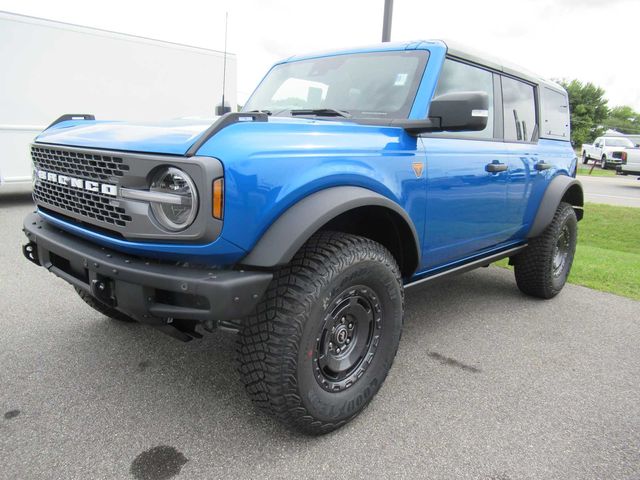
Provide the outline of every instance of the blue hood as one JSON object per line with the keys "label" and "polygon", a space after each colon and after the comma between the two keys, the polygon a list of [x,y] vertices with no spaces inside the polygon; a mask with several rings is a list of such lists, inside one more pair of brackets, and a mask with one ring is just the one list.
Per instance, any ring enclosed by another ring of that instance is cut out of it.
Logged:
{"label": "blue hood", "polygon": [[[44,131],[36,138],[36,142],[98,149],[156,154],[184,155],[189,149],[217,118],[212,119],[184,120],[176,120],[159,123],[140,123],[113,121],[97,121],[75,120],[62,122]],[[268,124],[263,124],[271,134],[296,133],[296,128],[317,128],[318,124],[331,127],[346,128],[347,131],[353,131],[354,123],[342,122],[334,119],[330,121],[305,118],[270,117]],[[254,146],[259,150],[266,146],[275,147],[282,140],[270,137],[269,141]],[[243,134],[247,134],[246,128],[259,129],[259,124],[254,126],[250,123],[238,126]],[[242,138],[232,137],[241,145],[245,145],[248,137]]]}
{"label": "blue hood", "polygon": [[147,123],[147,124],[105,121],[70,121],[62,122],[44,131],[35,140],[39,142],[71,146],[111,150],[165,154],[184,155],[189,148],[211,124],[215,119],[209,120],[177,120],[160,123]]}
{"label": "blue hood", "polygon": [[[87,148],[156,154],[184,155],[188,150],[217,118],[192,120],[176,120],[159,123],[138,123],[114,121],[97,121],[75,120],[62,122],[44,131],[36,138],[36,142]],[[218,134],[208,142],[208,146],[219,147],[221,139],[226,144],[231,138],[235,145],[224,145],[231,150],[241,148],[246,149],[249,144],[253,153],[269,150],[282,150],[283,146],[288,144],[283,135],[296,137],[293,143],[319,143],[318,133],[348,134],[360,131],[379,132],[379,127],[364,128],[359,125],[334,119],[329,120],[295,117],[270,117],[267,123],[242,122],[227,128],[234,131],[234,135],[229,134],[226,129]],[[211,148],[207,148],[207,154],[212,154]],[[341,137],[341,142],[351,137]],[[248,143],[247,138],[252,138],[253,142]]]}

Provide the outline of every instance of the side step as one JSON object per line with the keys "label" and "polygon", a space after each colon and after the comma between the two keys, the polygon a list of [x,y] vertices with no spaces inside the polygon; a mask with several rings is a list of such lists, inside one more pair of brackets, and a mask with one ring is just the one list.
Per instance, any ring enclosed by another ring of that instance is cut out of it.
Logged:
{"label": "side step", "polygon": [[471,261],[445,270],[441,270],[405,284],[404,289],[409,288],[430,281],[443,278],[448,276],[462,273],[481,267],[486,266],[501,259],[512,256],[523,250],[528,246],[525,244],[486,256]]}

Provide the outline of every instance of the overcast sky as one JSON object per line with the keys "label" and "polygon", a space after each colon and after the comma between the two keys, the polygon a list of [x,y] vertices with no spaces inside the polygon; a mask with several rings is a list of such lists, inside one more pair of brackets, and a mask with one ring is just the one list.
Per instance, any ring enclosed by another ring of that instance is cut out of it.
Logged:
{"label": "overcast sky", "polygon": [[[392,41],[423,39],[450,39],[522,66],[547,78],[574,78],[593,82],[606,90],[610,106],[627,104],[640,112],[640,0],[453,0],[438,1],[418,0],[395,0],[392,33]],[[370,44],[380,41],[384,0],[228,0],[212,1],[110,0],[106,2],[79,0],[0,0],[0,10],[18,13],[220,50],[224,47],[224,11],[229,13],[228,50],[238,55],[238,99],[242,104],[266,71],[276,61],[297,53]]]}

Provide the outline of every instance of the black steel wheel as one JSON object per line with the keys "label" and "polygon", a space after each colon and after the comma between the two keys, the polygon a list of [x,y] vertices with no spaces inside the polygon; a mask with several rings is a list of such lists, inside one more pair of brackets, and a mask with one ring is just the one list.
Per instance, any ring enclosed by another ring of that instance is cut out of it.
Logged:
{"label": "black steel wheel", "polygon": [[329,307],[314,349],[313,359],[316,378],[321,387],[328,391],[337,392],[351,387],[358,381],[371,363],[379,342],[382,325],[382,316],[378,298],[373,289],[362,285],[357,285],[339,294]]}
{"label": "black steel wheel", "polygon": [[363,237],[335,232],[321,232],[310,239],[289,264],[275,273],[273,281],[254,315],[246,319],[240,333],[238,350],[239,370],[249,396],[256,405],[293,429],[309,434],[322,434],[339,428],[360,413],[375,395],[383,383],[395,357],[401,333],[404,301],[401,277],[395,259],[382,245]]}
{"label": "black steel wheel", "polygon": [[566,270],[566,265],[572,253],[571,231],[568,224],[565,223],[562,227],[556,241],[553,252],[553,259],[552,263],[553,267],[553,277],[560,277]]}

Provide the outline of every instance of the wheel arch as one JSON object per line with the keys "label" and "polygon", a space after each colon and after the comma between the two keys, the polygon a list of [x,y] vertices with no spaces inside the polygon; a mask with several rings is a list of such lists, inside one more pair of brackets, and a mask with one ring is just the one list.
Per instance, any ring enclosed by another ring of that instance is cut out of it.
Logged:
{"label": "wheel arch", "polygon": [[249,253],[240,263],[247,266],[268,268],[288,263],[307,240],[317,231],[330,229],[363,236],[379,242],[383,245],[394,255],[404,277],[409,277],[417,269],[420,259],[419,237],[411,219],[405,210],[393,200],[365,188],[350,186],[341,186],[321,190],[304,198],[289,208],[269,227]]}
{"label": "wheel arch", "polygon": [[544,194],[533,223],[527,237],[531,238],[539,236],[551,222],[556,211],[560,203],[564,201],[572,205],[579,221],[583,218],[584,195],[581,183],[575,178],[564,175],[559,175],[552,179]]}

